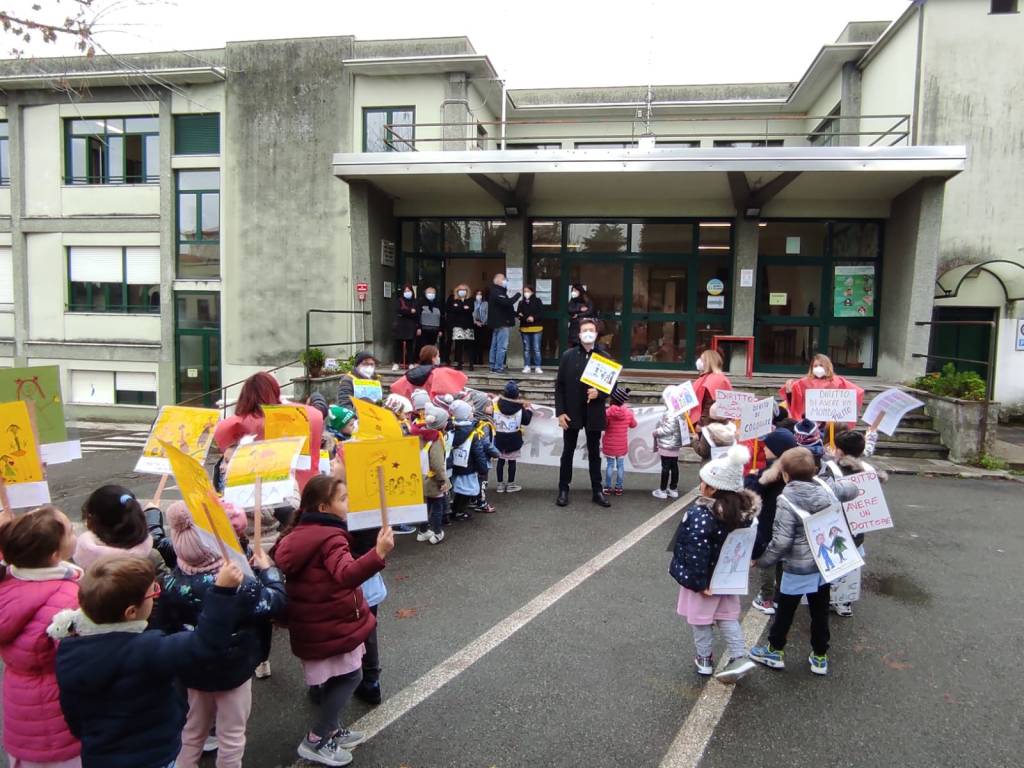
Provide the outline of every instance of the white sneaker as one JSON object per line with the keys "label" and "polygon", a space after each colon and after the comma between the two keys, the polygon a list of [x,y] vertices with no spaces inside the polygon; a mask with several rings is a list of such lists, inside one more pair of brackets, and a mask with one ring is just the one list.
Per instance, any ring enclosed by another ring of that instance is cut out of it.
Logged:
{"label": "white sneaker", "polygon": [[445,534],[443,530],[441,532],[431,535],[429,542],[432,546],[440,543],[445,539]]}
{"label": "white sneaker", "polygon": [[400,367],[398,363],[394,363],[391,368],[391,372],[396,372],[400,370]]}
{"label": "white sneaker", "polygon": [[652,492],[652,496],[659,499],[667,499],[669,494],[665,491],[660,489],[656,489]]}
{"label": "white sneaker", "polygon": [[535,367],[534,370],[534,372],[538,374],[542,374],[543,372],[543,370],[539,367]]}
{"label": "white sneaker", "polygon": [[513,493],[518,492],[522,490],[522,488],[519,484],[515,483],[508,483],[505,487],[505,493]]}
{"label": "white sneaker", "polygon": [[669,497],[674,499],[679,497],[679,493],[678,490],[669,488],[671,489],[666,490]]}
{"label": "white sneaker", "polygon": [[522,373],[527,374],[531,373],[531,369],[528,365],[522,369]]}
{"label": "white sneaker", "polygon": [[506,485],[503,481],[496,484],[495,489],[496,493],[504,493],[506,490]]}
{"label": "white sneaker", "polygon": [[215,733],[211,733],[205,740],[202,750],[204,754],[218,750],[218,740]]}
{"label": "white sneaker", "polygon": [[428,528],[427,530],[423,531],[417,533],[416,540],[420,542],[428,541],[433,534]]}
{"label": "white sneaker", "polygon": [[257,679],[266,679],[271,677],[271,666],[269,660],[261,662],[256,668],[255,675]]}

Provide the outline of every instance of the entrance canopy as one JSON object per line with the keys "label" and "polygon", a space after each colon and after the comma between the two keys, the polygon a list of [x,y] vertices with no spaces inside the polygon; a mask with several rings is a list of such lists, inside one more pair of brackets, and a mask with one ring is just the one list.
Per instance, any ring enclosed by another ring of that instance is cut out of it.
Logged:
{"label": "entrance canopy", "polygon": [[395,200],[395,215],[520,215],[524,209],[531,215],[733,215],[736,211],[749,216],[887,216],[891,200],[924,178],[949,178],[965,168],[965,147],[894,147],[805,147],[518,150],[340,153],[333,158],[334,174],[345,181],[368,181]]}
{"label": "entrance canopy", "polygon": [[988,273],[998,281],[1002,287],[1007,302],[1024,301],[1024,266],[1016,262],[1005,260],[990,260],[978,264],[964,265],[948,270],[937,279],[935,299],[956,298],[965,280],[975,277],[982,272]]}

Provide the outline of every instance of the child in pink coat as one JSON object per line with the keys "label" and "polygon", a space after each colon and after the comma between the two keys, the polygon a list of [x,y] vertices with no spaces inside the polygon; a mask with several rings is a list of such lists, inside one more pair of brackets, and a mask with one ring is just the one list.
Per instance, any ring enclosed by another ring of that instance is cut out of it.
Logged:
{"label": "child in pink coat", "polygon": [[11,768],[80,768],[80,743],[69,731],[61,709],[55,671],[56,643],[47,636],[46,630],[57,611],[78,608],[78,583],[82,570],[68,562],[75,547],[75,538],[70,520],[56,507],[47,505],[0,525],[0,550],[8,566],[0,581],[0,656],[4,662],[3,685],[3,747],[9,758]]}
{"label": "child in pink coat", "polygon": [[[637,421],[632,410],[627,404],[631,389],[616,386],[611,393],[611,404],[606,411],[606,426],[602,442],[602,452],[606,459],[604,494],[609,495],[613,493],[618,496],[623,495],[624,471],[624,459],[628,452],[628,430],[637,427]],[[612,484],[613,470],[617,473],[614,488]]]}

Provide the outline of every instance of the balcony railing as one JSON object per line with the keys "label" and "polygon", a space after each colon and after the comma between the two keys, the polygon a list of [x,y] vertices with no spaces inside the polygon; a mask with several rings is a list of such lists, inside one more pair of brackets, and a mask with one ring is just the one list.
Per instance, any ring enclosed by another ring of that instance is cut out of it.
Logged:
{"label": "balcony railing", "polygon": [[649,130],[643,118],[593,117],[569,119],[520,119],[483,121],[395,123],[384,125],[384,141],[387,151],[486,150],[511,149],[635,148],[645,146],[677,147],[870,146],[910,145],[910,116],[906,114],[861,115],[853,118],[833,114],[824,116],[802,115],[657,117]]}

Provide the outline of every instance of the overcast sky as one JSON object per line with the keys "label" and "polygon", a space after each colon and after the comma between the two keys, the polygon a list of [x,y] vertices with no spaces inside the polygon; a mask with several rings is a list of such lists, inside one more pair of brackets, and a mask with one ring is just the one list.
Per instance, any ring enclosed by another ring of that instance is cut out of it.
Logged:
{"label": "overcast sky", "polygon": [[[849,20],[894,20],[908,6],[908,0],[633,0],[623,2],[572,0],[517,0],[513,2],[473,2],[469,0],[379,0],[372,2],[329,0],[183,0],[144,2],[137,0],[95,0],[113,8],[104,19],[109,28],[100,39],[111,50],[121,52],[221,47],[227,41],[350,34],[363,39],[467,35],[479,53],[488,55],[510,88],[571,86],[790,81],[799,79],[822,44],[833,43]],[[26,11],[35,2],[63,17],[70,0],[34,0],[4,4]],[[29,53],[53,56],[54,47],[32,44]]]}

